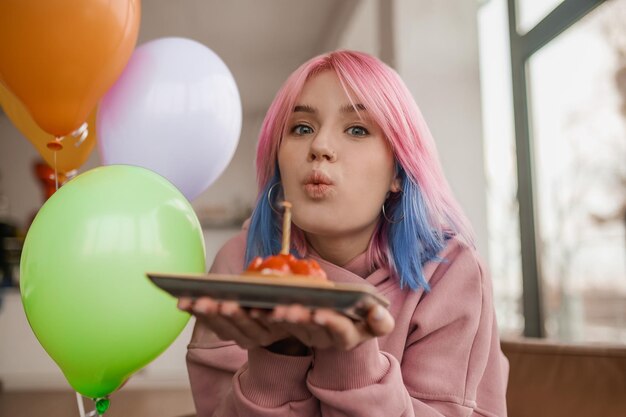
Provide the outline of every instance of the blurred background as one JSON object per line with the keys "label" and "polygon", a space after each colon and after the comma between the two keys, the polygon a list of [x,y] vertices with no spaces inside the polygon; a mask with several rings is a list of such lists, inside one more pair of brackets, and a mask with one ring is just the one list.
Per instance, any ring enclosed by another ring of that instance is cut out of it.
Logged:
{"label": "blurred background", "polygon": [[[138,45],[160,37],[179,36],[197,40],[215,51],[230,68],[238,85],[243,106],[243,128],[236,154],[222,177],[192,203],[203,226],[209,266],[218,248],[239,230],[255,199],[254,156],[258,132],[267,107],[284,79],[305,60],[333,49],[354,49],[371,53],[395,68],[411,90],[435,138],[445,172],[456,195],[476,230],[478,248],[491,267],[500,332],[506,338],[529,336],[572,342],[626,344],[626,0],[589,1],[575,0],[291,0],[143,0]],[[30,221],[45,199],[41,183],[33,169],[39,153],[23,138],[4,114],[0,113],[0,221],[6,232],[2,242],[3,286],[0,296],[0,379],[5,391],[69,390],[66,380],[32,334],[25,317],[19,295],[19,248]],[[184,360],[193,322],[161,357],[133,377],[123,391],[165,389],[178,395],[169,416],[193,411]],[[80,173],[100,165],[96,150]]]}

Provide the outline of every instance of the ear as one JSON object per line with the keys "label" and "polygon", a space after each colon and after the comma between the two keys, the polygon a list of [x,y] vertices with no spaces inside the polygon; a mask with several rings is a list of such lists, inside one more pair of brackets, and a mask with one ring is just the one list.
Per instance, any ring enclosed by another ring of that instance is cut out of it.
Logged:
{"label": "ear", "polygon": [[399,177],[396,174],[392,180],[390,187],[390,191],[393,193],[396,193],[401,191],[401,182]]}

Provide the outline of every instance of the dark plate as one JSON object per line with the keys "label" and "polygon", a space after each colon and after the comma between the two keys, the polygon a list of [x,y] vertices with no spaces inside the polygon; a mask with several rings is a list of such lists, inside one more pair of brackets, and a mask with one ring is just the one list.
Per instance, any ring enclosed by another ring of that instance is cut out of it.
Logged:
{"label": "dark plate", "polygon": [[311,308],[332,308],[353,319],[362,319],[372,306],[379,305],[387,308],[390,302],[377,293],[374,288],[366,284],[346,284],[296,276],[276,277],[241,275],[206,274],[179,274],[147,273],[148,278],[157,286],[176,297],[188,297],[197,298],[203,296],[207,296],[217,300],[231,300],[236,301],[243,307],[248,307],[270,309],[278,305],[298,304]]}

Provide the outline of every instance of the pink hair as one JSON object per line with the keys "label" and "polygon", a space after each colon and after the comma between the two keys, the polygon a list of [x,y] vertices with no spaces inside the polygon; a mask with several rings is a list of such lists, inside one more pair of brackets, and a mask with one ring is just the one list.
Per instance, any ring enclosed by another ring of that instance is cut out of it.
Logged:
{"label": "pink hair", "polygon": [[[415,101],[404,83],[395,71],[376,58],[360,52],[342,50],[312,58],[291,74],[277,94],[264,119],[259,138],[256,161],[259,192],[263,192],[274,175],[277,167],[277,153],[287,121],[307,80],[323,71],[331,70],[336,73],[347,94],[353,102],[363,104],[371,117],[381,128],[393,151],[396,161],[406,173],[408,178],[418,185],[430,215],[428,222],[439,230],[453,230],[469,244],[473,244],[473,233],[470,225],[452,194],[441,167],[433,138]],[[387,264],[387,238],[380,231],[385,227],[379,227],[370,246],[369,259],[376,264]],[[294,235],[294,245],[301,254],[306,254],[306,246],[302,235],[296,228]]]}

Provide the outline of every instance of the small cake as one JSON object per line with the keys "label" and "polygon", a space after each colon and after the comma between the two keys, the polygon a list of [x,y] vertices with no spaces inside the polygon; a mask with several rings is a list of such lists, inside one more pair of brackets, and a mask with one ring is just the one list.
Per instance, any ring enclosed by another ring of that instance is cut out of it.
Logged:
{"label": "small cake", "polygon": [[283,221],[282,248],[280,254],[271,256],[265,258],[257,257],[252,260],[245,272],[246,275],[257,275],[282,277],[295,275],[320,280],[327,280],[327,276],[318,263],[312,259],[298,259],[289,253],[290,239],[291,213],[291,204],[285,200],[282,204],[285,209]]}

